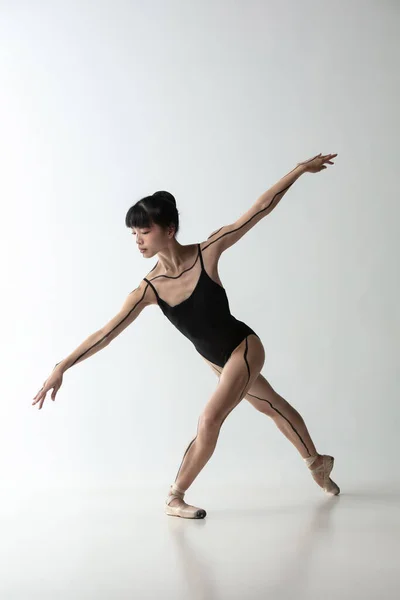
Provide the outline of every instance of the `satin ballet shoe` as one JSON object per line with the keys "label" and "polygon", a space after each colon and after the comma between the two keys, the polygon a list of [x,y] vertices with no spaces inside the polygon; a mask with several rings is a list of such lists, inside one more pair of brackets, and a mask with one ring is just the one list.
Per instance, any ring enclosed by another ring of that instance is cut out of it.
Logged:
{"label": "satin ballet shoe", "polygon": [[328,494],[332,495],[336,495],[340,494],[340,488],[336,483],[332,481],[329,476],[333,468],[334,464],[334,459],[332,456],[324,455],[321,456],[323,460],[320,466],[313,469],[311,467],[320,455],[319,454],[304,459],[314,479],[324,490]]}
{"label": "satin ballet shoe", "polygon": [[183,500],[185,492],[181,490],[174,484],[172,484],[170,489],[170,493],[167,498],[165,502],[165,512],[167,515],[181,517],[183,518],[200,519],[204,518],[207,514],[205,510],[200,508],[189,505],[183,506],[170,506],[171,501],[176,498]]}

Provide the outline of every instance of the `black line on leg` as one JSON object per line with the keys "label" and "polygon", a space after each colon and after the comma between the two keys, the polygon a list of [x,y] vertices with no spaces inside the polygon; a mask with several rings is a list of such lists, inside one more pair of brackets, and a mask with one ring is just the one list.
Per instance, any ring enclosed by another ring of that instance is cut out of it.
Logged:
{"label": "black line on leg", "polygon": [[275,408],[269,400],[262,398],[258,397],[253,394],[248,393],[246,395],[268,403],[272,409],[276,412],[283,418],[287,421],[293,430],[297,435],[307,451],[309,455],[310,456],[311,456],[310,452],[302,438],[299,433],[287,418],[286,416],[282,414],[279,410]]}
{"label": "black line on leg", "polygon": [[185,451],[180,465],[174,482],[178,479],[179,474],[185,458],[190,448],[193,444],[197,438],[198,434],[199,421],[198,419],[197,433],[195,437],[190,443]]}
{"label": "black line on leg", "polygon": [[[246,383],[241,394],[240,393],[239,402],[244,396],[244,391],[245,391],[249,381],[251,373],[249,364],[247,360],[248,348],[248,339],[246,336],[245,340],[246,342],[246,346],[244,354],[244,360],[245,360],[248,372],[248,378]],[[237,405],[236,403],[227,414],[221,423],[220,427],[221,429],[222,425],[227,417]]]}
{"label": "black line on leg", "polygon": [[[239,401],[244,397],[244,393],[247,387],[248,383],[250,379],[251,373],[250,367],[247,359],[248,349],[248,337],[245,338],[246,343],[246,347],[244,353],[244,359],[247,367],[248,375],[247,381],[240,395]],[[177,480],[182,466],[185,458],[191,446],[192,446],[198,435],[198,428],[197,429],[197,434],[195,438],[191,441],[185,452],[181,463],[176,476],[175,481]],[[237,405],[236,403],[232,408],[227,414],[224,418],[220,425],[219,431],[221,428],[223,423],[227,417]],[[199,428],[199,420],[198,422],[198,426]]]}

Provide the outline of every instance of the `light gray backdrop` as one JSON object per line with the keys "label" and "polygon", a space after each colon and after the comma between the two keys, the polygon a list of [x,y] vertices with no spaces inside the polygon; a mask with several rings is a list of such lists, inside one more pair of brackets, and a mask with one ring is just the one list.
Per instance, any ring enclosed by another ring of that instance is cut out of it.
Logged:
{"label": "light gray backdrop", "polygon": [[[300,162],[317,153],[339,153],[334,168],[298,179],[275,210],[221,257],[220,272],[234,315],[256,329],[266,347],[265,377],[304,417],[319,451],[336,455],[335,479],[342,485],[398,477],[399,372],[398,179],[399,88],[398,3],[362,1],[310,2],[144,1],[74,2],[1,2],[1,174],[1,333],[2,401],[0,469],[3,486],[123,485],[172,483],[188,443],[195,436],[198,416],[217,383],[216,377],[190,344],[153,305],[103,351],[68,370],[55,403],[48,398],[40,411],[30,403],[55,364],[117,313],[126,297],[157,261],[142,259],[124,222],[127,209],[141,197],[163,188],[175,195],[181,215],[181,244],[203,241],[216,229],[235,220],[267,189]],[[296,450],[265,416],[243,401],[224,423],[215,453],[193,485],[244,482],[274,486],[285,483],[309,485],[309,476]]]}

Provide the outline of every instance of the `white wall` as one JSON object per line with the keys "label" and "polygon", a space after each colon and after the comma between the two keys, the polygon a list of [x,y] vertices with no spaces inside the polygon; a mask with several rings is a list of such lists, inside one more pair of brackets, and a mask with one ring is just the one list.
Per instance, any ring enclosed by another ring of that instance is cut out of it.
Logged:
{"label": "white wall", "polygon": [[[191,345],[153,305],[108,347],[67,371],[55,403],[47,399],[41,412],[30,403],[55,364],[118,312],[126,296],[157,261],[142,259],[123,220],[129,207],[141,197],[163,188],[175,194],[181,214],[180,243],[199,242],[246,211],[258,196],[301,161],[320,152],[338,152],[336,165],[319,174],[300,177],[275,210],[221,258],[220,271],[235,316],[257,330],[266,348],[265,378],[302,413],[319,451],[336,455],[335,479],[341,484],[398,477],[399,369],[398,185],[397,180],[399,117],[399,6],[396,1],[278,2],[90,1],[0,3],[1,131],[1,314],[2,416],[0,424],[2,485],[172,483],[188,443],[195,436],[198,416],[218,380]],[[215,454],[193,485],[247,481],[260,484],[308,483],[308,474],[297,452],[268,419],[243,401],[224,423]]]}

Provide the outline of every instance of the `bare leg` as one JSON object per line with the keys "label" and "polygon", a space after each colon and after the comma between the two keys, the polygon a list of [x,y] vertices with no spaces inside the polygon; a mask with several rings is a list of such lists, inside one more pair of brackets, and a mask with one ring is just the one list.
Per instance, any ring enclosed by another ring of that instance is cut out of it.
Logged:
{"label": "bare leg", "polygon": [[[187,448],[177,474],[175,484],[181,491],[186,491],[211,457],[216,446],[221,426],[231,411],[238,405],[257,378],[264,363],[265,357],[264,349],[261,342],[257,336],[251,334],[237,347],[222,370],[218,385],[204,409],[198,423],[197,435]],[[175,498],[170,503],[170,507],[185,505],[183,499]]]}
{"label": "bare leg", "polygon": [[313,477],[317,484],[327,493],[336,495],[340,493],[340,489],[329,477],[331,471],[333,467],[334,461],[333,457],[325,455],[320,455],[317,451],[302,417],[284,398],[277,393],[263,376],[260,373],[253,385],[247,393],[246,398],[256,409],[272,418],[277,426],[282,432],[294,445],[310,469]]}
{"label": "bare leg", "polygon": [[[272,418],[276,425],[285,436],[289,439],[299,452],[303,459],[317,454],[317,451],[302,417],[285,399],[276,392],[262,374],[260,373],[255,381],[248,391],[245,397],[256,409]],[[220,368],[206,360],[218,376],[220,375]]]}
{"label": "bare leg", "polygon": [[317,451],[302,417],[294,407],[289,404],[286,400],[275,391],[263,375],[259,374],[258,378],[247,393],[246,398],[256,409],[273,419],[276,425],[280,430],[295,447],[304,459],[317,454]]}
{"label": "bare leg", "polygon": [[[318,453],[302,417],[285,399],[276,392],[260,372],[254,383],[249,389],[245,397],[257,410],[273,419],[276,425],[289,441],[293,444],[300,454],[303,459],[309,459],[310,457],[317,456],[312,462],[312,469],[310,466],[314,480],[329,493],[337,493],[341,490],[331,480],[327,478],[327,469],[332,468],[327,457]],[[221,370],[218,366],[206,361],[218,376]]]}

